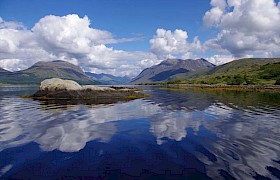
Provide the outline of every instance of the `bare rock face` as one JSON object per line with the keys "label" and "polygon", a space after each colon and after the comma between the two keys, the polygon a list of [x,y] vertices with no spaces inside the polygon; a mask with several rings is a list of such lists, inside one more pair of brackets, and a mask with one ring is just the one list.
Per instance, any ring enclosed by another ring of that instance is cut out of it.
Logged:
{"label": "bare rock face", "polygon": [[41,82],[40,89],[40,90],[44,91],[45,90],[51,91],[64,90],[80,90],[83,88],[77,82],[70,80],[63,80],[59,78],[53,78],[51,79],[47,79]]}

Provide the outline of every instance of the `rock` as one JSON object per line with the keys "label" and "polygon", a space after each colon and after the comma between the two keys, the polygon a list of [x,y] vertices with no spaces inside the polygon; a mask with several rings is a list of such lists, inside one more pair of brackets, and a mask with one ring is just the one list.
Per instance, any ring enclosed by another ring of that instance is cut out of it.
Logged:
{"label": "rock", "polygon": [[85,85],[82,87],[84,90],[88,90],[99,91],[104,91],[105,89],[105,88],[92,85]]}
{"label": "rock", "polygon": [[81,87],[85,90],[102,91],[115,91],[115,89],[107,87],[100,87],[93,85],[85,85]]}
{"label": "rock", "polygon": [[140,98],[147,97],[147,95],[140,93],[140,90],[134,88],[116,87],[101,87],[90,85],[80,86],[77,82],[70,80],[64,80],[57,78],[53,78],[51,79],[47,79],[41,82],[40,88],[35,94],[31,96],[33,99],[42,100],[46,100],[59,101],[64,103],[65,99],[67,102],[71,101],[74,103],[99,104],[107,103],[114,103],[120,101],[126,101]]}
{"label": "rock", "polygon": [[77,82],[70,80],[63,80],[59,78],[54,78],[50,79],[45,79],[45,80],[41,82],[40,89],[40,90],[44,91],[45,90],[51,91],[64,90],[80,90],[83,88]]}
{"label": "rock", "polygon": [[125,91],[127,92],[132,91],[136,91],[134,89],[124,88],[123,89],[119,89],[119,91]]}

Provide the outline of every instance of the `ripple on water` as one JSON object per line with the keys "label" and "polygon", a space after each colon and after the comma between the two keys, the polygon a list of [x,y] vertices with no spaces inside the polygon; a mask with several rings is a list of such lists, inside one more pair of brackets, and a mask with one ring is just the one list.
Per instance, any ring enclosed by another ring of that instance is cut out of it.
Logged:
{"label": "ripple on water", "polygon": [[[150,98],[134,100],[129,102],[106,105],[85,105],[59,104],[48,102],[42,102],[19,98],[15,96],[0,98],[0,154],[13,147],[17,148],[35,142],[42,152],[48,152],[50,156],[58,152],[74,155],[69,159],[65,160],[66,155],[61,159],[57,158],[55,162],[73,161],[79,157],[78,161],[82,161],[89,164],[100,163],[111,165],[117,162],[125,162],[131,165],[131,171],[135,172],[144,168],[154,169],[159,171],[171,164],[177,170],[183,170],[188,167],[198,170],[215,179],[228,178],[233,177],[239,179],[254,179],[254,177],[267,177],[276,180],[280,167],[279,162],[280,136],[280,105],[274,102],[270,104],[267,98],[264,104],[260,99],[254,98],[257,94],[248,94],[248,96],[242,96],[240,102],[235,100],[236,94],[224,94],[224,92],[206,91],[188,91],[172,92],[152,90],[146,91],[152,94]],[[6,164],[0,164],[0,176],[6,173],[15,167],[22,166],[15,161],[11,162],[3,156],[0,157],[5,160]],[[129,157],[139,158],[139,165],[147,161],[158,165],[154,167],[149,165],[141,167],[127,161]],[[86,157],[94,152],[99,156]],[[89,152],[90,143],[96,143]],[[121,152],[131,149],[127,154]],[[113,149],[119,150],[116,155]],[[85,168],[81,162],[80,167]],[[111,157],[106,159],[102,157]],[[126,171],[130,172],[128,167]]]}

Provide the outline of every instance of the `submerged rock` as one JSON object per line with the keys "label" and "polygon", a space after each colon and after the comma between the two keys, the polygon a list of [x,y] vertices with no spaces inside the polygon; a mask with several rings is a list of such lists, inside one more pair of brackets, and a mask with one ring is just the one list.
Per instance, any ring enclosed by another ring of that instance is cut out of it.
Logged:
{"label": "submerged rock", "polygon": [[80,102],[91,103],[110,103],[110,102],[114,103],[118,101],[123,101],[140,98],[147,97],[147,95],[143,94],[139,89],[123,87],[100,87],[91,85],[81,86],[77,82],[70,80],[64,80],[57,78],[53,78],[51,79],[47,79],[41,82],[40,89],[32,96],[34,99],[45,100],[65,100],[74,101],[78,103]]}

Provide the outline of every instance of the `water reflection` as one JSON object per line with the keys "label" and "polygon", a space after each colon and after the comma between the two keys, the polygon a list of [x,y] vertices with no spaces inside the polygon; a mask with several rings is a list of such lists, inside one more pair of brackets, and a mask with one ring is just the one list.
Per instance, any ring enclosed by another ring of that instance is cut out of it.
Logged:
{"label": "water reflection", "polygon": [[[183,170],[188,166],[199,169],[197,164],[186,164],[182,158],[186,156],[195,162],[204,164],[207,175],[215,179],[234,177],[240,179],[246,179],[268,177],[272,179],[276,178],[275,174],[268,167],[274,168],[279,173],[280,166],[278,162],[280,158],[279,150],[280,146],[280,107],[279,94],[225,91],[166,91],[150,89],[145,92],[152,94],[151,98],[134,100],[129,102],[113,104],[87,105],[59,104],[52,102],[42,102],[14,97],[0,97],[0,152],[10,148],[34,142],[38,143],[41,150],[50,152],[56,150],[63,152],[78,152],[86,148],[88,142],[99,142],[107,144],[112,147],[121,147],[126,143],[115,145],[116,139],[125,137],[136,149],[152,143],[157,154],[164,154],[164,159],[168,159],[178,165],[179,171]],[[152,161],[157,162],[149,151],[145,151],[146,161]],[[9,163],[4,166],[0,165],[1,173],[9,167]],[[151,135],[155,138],[149,140],[144,137]],[[122,158],[126,154],[117,154]],[[138,156],[136,151],[134,156]]]}
{"label": "water reflection", "polygon": [[[280,112],[279,102],[280,104],[279,94],[245,92],[223,91],[177,91],[179,92],[170,91],[168,95],[175,97],[181,97],[180,101],[167,101],[167,103],[161,103],[164,99],[159,93],[157,97],[153,96],[157,102],[168,109],[177,110],[174,112],[169,112],[165,118],[160,118],[157,130],[161,129],[160,133],[155,133],[159,138],[166,137],[171,139],[180,140],[188,134],[181,129],[191,128],[192,131],[198,133],[201,126],[211,131],[214,135],[218,137],[218,140],[209,143],[209,139],[204,139],[201,141],[211,145],[206,149],[217,158],[217,161],[211,161],[202,154],[198,152],[197,157],[208,166],[207,172],[210,177],[218,178],[222,169],[225,172],[229,172],[235,177],[242,179],[251,179],[253,174],[255,177],[262,176],[274,178],[266,168],[270,166],[275,167],[280,167],[274,160],[280,160],[280,155],[279,151],[280,147],[280,120],[279,116]],[[192,102],[196,100],[205,102],[198,105]],[[187,104],[187,113],[182,110]]]}
{"label": "water reflection", "polygon": [[34,101],[30,99],[13,98],[13,102],[10,102],[11,98],[3,98],[0,102],[0,108],[1,112],[0,117],[1,121],[0,128],[1,137],[0,142],[1,142],[0,151],[6,148],[17,146],[33,141],[38,143],[43,150],[50,151],[57,149],[66,152],[75,152],[81,150],[88,141],[97,140],[103,142],[109,142],[110,138],[116,133],[115,121],[141,118],[156,114],[161,112],[158,106],[151,103],[146,103],[144,107],[142,100],[136,100],[132,102],[115,104],[116,105],[77,105],[45,104],[45,102]]}

